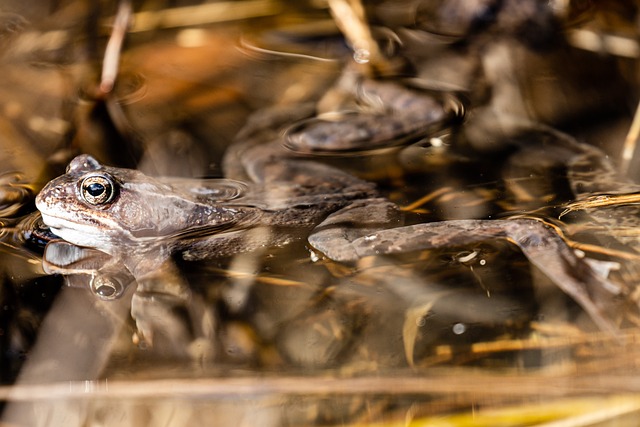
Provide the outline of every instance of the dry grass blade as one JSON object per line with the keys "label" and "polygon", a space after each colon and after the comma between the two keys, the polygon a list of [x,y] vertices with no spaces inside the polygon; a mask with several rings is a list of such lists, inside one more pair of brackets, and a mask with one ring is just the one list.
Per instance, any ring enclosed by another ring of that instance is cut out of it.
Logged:
{"label": "dry grass blade", "polygon": [[640,104],[639,102],[635,112],[632,123],[625,139],[621,156],[621,160],[620,169],[622,174],[628,174],[630,165],[636,153],[637,149],[638,138],[640,137]]}
{"label": "dry grass blade", "polygon": [[435,301],[428,302],[428,303],[408,309],[405,313],[405,320],[403,326],[403,339],[406,359],[410,367],[414,367],[414,349],[416,340],[418,336],[418,331],[424,318],[431,310]]}
{"label": "dry grass blade", "polygon": [[129,0],[121,0],[118,9],[113,26],[112,33],[107,44],[104,57],[100,89],[104,94],[110,93],[114,86],[118,72],[120,60],[120,54],[127,30],[131,21],[132,7]]}
{"label": "dry grass blade", "polygon": [[[526,404],[496,409],[487,409],[443,417],[432,417],[415,419],[406,424],[390,423],[379,424],[380,427],[384,426],[437,427],[492,427],[496,426],[507,427],[532,426],[543,427],[589,427],[610,425],[614,426],[631,426],[636,424],[616,422],[620,417],[632,415],[636,418],[640,412],[640,398],[636,396],[613,396],[608,398],[595,398],[569,399],[539,404]],[[609,421],[615,424],[601,424]]]}
{"label": "dry grass blade", "polygon": [[134,23],[130,31],[135,32],[150,31],[165,28],[173,28],[186,27],[230,21],[262,16],[276,15],[281,9],[280,3],[272,0],[250,0],[241,2],[235,1],[207,3],[199,5],[163,9],[158,11],[147,11],[135,13],[133,19]]}
{"label": "dry grass blade", "polygon": [[621,205],[636,204],[640,203],[640,193],[634,193],[614,194],[601,194],[588,197],[584,199],[566,204],[565,209],[559,216],[560,218],[573,211],[612,206]]}

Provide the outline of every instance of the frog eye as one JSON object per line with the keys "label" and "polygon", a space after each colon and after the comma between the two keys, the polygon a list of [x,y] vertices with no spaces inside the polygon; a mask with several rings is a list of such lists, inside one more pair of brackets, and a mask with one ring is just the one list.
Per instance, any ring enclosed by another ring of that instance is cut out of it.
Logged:
{"label": "frog eye", "polygon": [[82,197],[86,202],[92,205],[100,205],[105,204],[111,201],[115,194],[116,188],[112,179],[105,175],[92,175],[85,178],[80,185],[80,189]]}

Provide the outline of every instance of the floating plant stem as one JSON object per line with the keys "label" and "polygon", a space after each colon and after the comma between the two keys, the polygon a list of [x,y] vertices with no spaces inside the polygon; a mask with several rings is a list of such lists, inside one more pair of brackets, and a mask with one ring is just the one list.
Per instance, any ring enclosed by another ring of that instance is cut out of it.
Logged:
{"label": "floating plant stem", "polygon": [[114,22],[112,32],[106,47],[103,63],[102,73],[100,87],[100,91],[105,94],[109,93],[114,87],[119,67],[120,55],[125,36],[131,21],[132,12],[132,8],[130,0],[121,0],[118,9]]}

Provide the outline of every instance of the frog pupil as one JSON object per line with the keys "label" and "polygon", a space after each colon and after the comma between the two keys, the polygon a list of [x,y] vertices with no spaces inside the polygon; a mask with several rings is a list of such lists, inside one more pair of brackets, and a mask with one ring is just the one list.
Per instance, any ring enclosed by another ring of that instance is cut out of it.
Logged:
{"label": "frog pupil", "polygon": [[100,196],[101,195],[105,192],[105,188],[104,185],[97,183],[89,183],[91,184],[87,185],[86,190],[91,196],[96,197]]}

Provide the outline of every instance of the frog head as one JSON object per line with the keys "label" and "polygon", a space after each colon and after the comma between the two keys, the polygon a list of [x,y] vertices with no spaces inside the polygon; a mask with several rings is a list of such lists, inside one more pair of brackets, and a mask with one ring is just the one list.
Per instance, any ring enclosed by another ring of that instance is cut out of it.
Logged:
{"label": "frog head", "polygon": [[36,206],[41,213],[43,221],[58,236],[75,245],[94,248],[113,254],[133,245],[150,244],[176,235],[190,229],[206,226],[222,226],[234,223],[236,210],[213,203],[206,203],[160,180],[155,179],[135,170],[103,166],[90,155],[80,155],[72,160],[64,175],[52,180],[41,190],[36,199]]}

